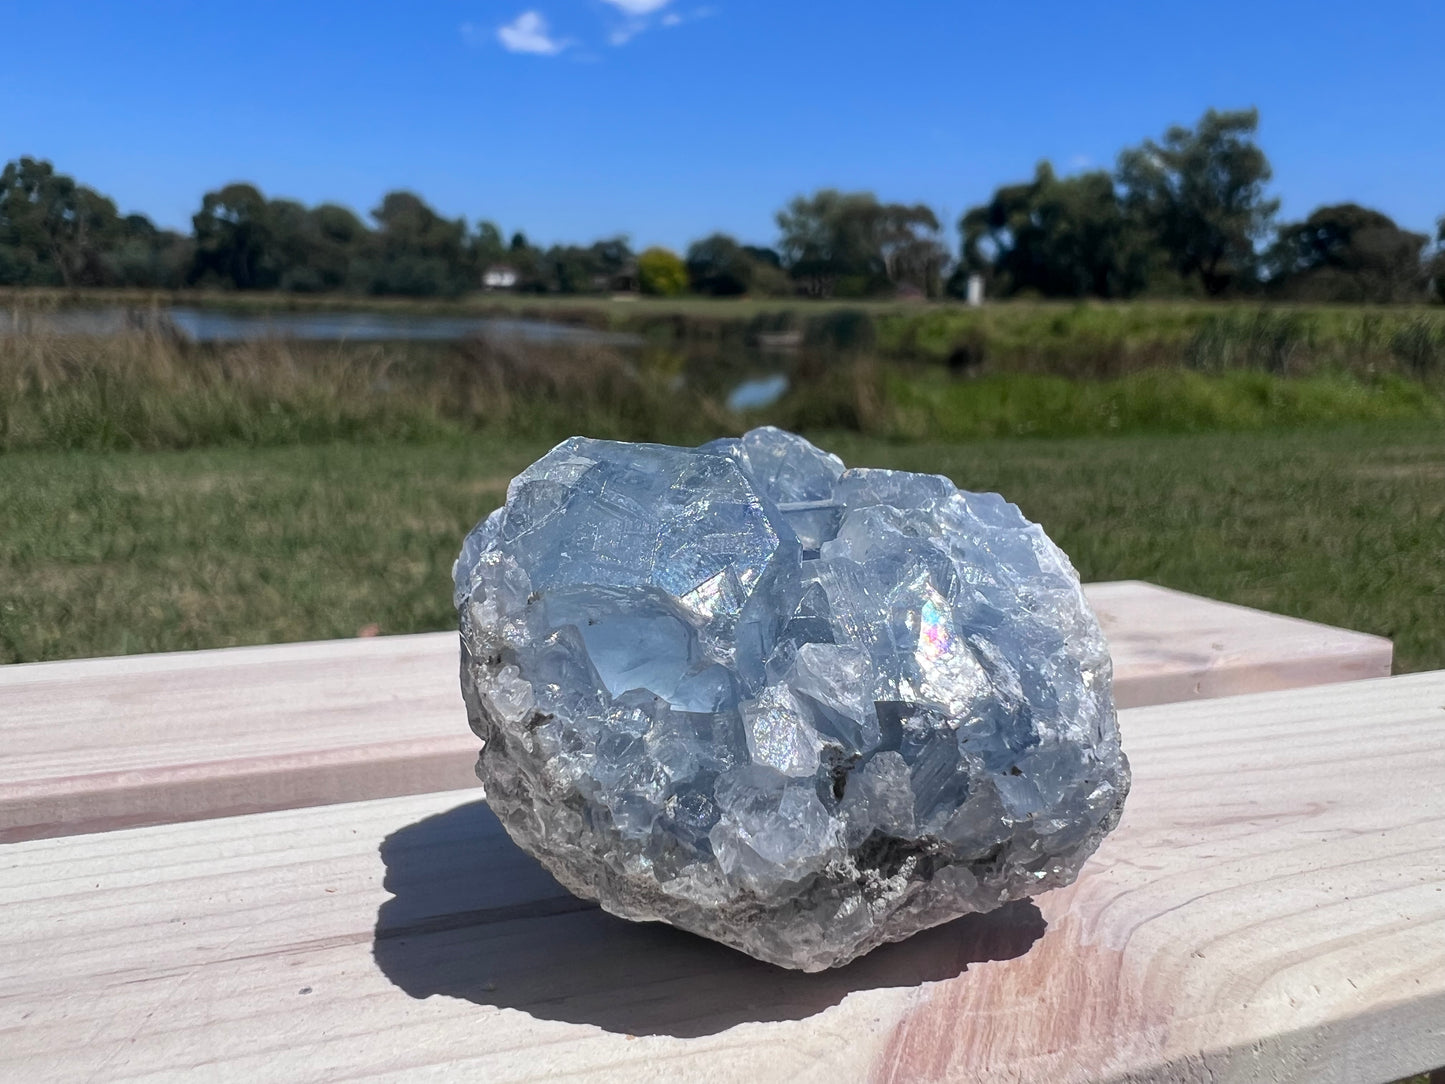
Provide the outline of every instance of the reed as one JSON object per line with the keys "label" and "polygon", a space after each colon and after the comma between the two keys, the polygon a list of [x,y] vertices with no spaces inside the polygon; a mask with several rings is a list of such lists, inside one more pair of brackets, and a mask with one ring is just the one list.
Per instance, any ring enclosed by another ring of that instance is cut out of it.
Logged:
{"label": "reed", "polygon": [[1445,327],[1420,314],[1350,325],[1362,360],[1325,363],[1314,326],[1280,314],[1212,318],[1182,338],[1177,358],[1166,364],[1164,348],[1099,348],[1092,362],[1004,365],[982,332],[968,341],[970,363],[961,367],[893,359],[873,328],[839,310],[790,359],[792,390],[772,407],[738,413],[725,406],[728,390],[746,371],[740,355],[715,342],[699,354],[657,341],[629,350],[575,340],[546,343],[480,337],[460,343],[315,343],[275,339],[224,345],[196,345],[166,332],[164,321],[144,320],[114,335],[0,334],[0,450],[147,450],[300,444],[459,441],[481,434],[554,441],[576,433],[608,438],[692,443],[764,422],[796,429],[829,428],[900,440],[1253,430],[1445,418]]}

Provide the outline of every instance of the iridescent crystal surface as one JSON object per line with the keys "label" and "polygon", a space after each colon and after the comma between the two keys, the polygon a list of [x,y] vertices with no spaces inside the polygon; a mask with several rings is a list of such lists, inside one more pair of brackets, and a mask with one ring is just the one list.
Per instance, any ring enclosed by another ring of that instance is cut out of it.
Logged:
{"label": "iridescent crystal surface", "polygon": [[944,476],[852,468],[795,435],[768,427],[694,449],[570,438],[512,480],[506,502],[468,536],[454,572],[462,638],[462,684],[472,726],[485,743],[477,766],[490,803],[511,836],[571,890],[628,919],[667,921],[782,966],[820,971],[930,926],[1068,883],[1118,819],[1130,780],[1112,706],[1110,654],[1068,558],[1001,496],[960,491]]}

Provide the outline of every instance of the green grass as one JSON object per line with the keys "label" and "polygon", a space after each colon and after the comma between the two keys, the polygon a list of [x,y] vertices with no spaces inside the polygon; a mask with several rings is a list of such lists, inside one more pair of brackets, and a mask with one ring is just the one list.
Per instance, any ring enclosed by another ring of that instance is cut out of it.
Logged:
{"label": "green grass", "polygon": [[[472,441],[149,452],[25,452],[0,456],[0,662],[350,636],[372,622],[390,634],[452,627],[448,572],[464,531],[501,499],[507,478],[545,449],[541,440],[480,438]],[[1002,491],[1048,529],[1088,579],[1139,578],[1214,597],[1391,636],[1401,671],[1445,666],[1445,428],[1417,423],[1308,432],[894,444],[843,432],[816,436],[850,462],[950,473],[963,486]]]}
{"label": "green grass", "polygon": [[885,375],[884,401],[893,408],[888,430],[893,435],[924,433],[944,442],[1007,436],[1080,436],[1104,433],[1192,433],[1304,427],[1357,422],[1404,422],[1445,419],[1445,398],[1422,383],[1390,375],[1364,379],[1340,373],[1323,373],[1308,377],[1285,378],[1262,372],[1238,371],[1207,375],[1188,371],[1154,369],[1112,379],[1076,380],[1055,376],[1016,374],[959,381],[937,372]]}

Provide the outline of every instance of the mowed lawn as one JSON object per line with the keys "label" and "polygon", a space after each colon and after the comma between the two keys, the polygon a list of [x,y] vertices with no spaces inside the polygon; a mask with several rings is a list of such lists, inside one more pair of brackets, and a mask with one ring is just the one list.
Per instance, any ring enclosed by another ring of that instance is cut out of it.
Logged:
{"label": "mowed lawn", "polygon": [[[450,566],[465,530],[500,501],[509,477],[544,450],[541,443],[362,445],[151,453],[28,453],[0,456],[0,663],[351,636],[374,624],[385,634],[451,628]],[[947,473],[967,488],[999,490],[1039,521],[1071,556],[1086,580],[1138,578],[1215,597],[1393,637],[1398,671],[1445,668],[1445,430],[1435,425],[1302,432],[891,445],[848,434],[814,434],[851,463]]]}

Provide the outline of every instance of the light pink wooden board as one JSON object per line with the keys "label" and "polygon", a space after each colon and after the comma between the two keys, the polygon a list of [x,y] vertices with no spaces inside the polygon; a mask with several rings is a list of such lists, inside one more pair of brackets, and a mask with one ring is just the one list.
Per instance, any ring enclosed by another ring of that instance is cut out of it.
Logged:
{"label": "light pink wooden board", "polygon": [[1123,821],[1072,887],[982,918],[964,919],[820,976],[781,971],[666,927],[625,923],[570,897],[508,841],[484,806],[462,793],[407,797],[0,846],[0,1080],[343,1081],[356,1080],[841,1082],[1250,1082],[1370,1084],[1445,1064],[1445,672],[1288,692],[1127,710],[1120,720],[1136,779]]}
{"label": "light pink wooden board", "polygon": [[1394,647],[1388,639],[1230,604],[1137,581],[1121,581],[1084,586],[1110,643],[1116,670],[1116,700],[1120,708],[1292,688],[1389,675]]}
{"label": "light pink wooden board", "polygon": [[[0,841],[30,838],[475,786],[476,741],[467,727],[459,691],[456,635],[435,634],[0,667]],[[1086,589],[1112,642],[1118,703],[1125,706],[1314,684],[1389,674],[1391,651],[1389,640],[1232,606],[1135,582],[1091,585]]]}

